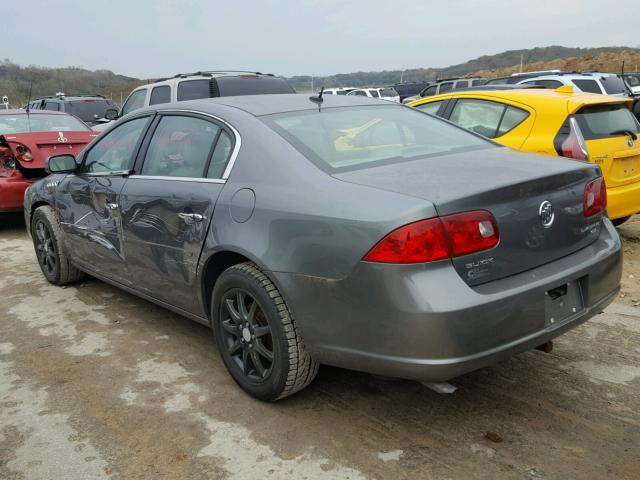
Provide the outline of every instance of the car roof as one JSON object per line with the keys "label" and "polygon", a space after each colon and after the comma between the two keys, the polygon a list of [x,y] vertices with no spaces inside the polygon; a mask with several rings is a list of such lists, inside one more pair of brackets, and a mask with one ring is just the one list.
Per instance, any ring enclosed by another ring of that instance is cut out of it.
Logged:
{"label": "car roof", "polygon": [[[518,89],[502,89],[498,90],[494,89],[467,91],[454,91],[439,95],[428,97],[428,101],[459,97],[472,97],[475,95],[480,95],[527,104],[533,101],[562,101],[566,102],[570,112],[575,112],[584,105],[607,104],[626,104],[630,106],[632,102],[630,98],[574,91],[567,91],[572,87],[561,87],[557,89],[524,88]],[[420,99],[416,105],[427,103],[427,99]]]}
{"label": "car roof", "polygon": [[[164,107],[170,109],[191,109],[214,112],[212,107],[216,105],[222,105],[242,110],[254,116],[259,116],[296,111],[318,110],[319,105],[310,100],[310,94],[269,94],[265,95],[254,95],[219,97],[184,101],[172,104],[156,105],[143,109],[149,111],[160,110]],[[323,96],[322,109],[353,106],[393,106],[394,104],[387,101],[362,96],[332,95]]]}
{"label": "car roof", "polygon": [[[46,114],[51,115],[61,115],[72,116],[67,113],[58,111],[44,110],[29,110],[28,115],[41,115]],[[0,110],[0,115],[19,115],[21,114],[26,115],[27,111],[23,109],[11,109],[7,110]]]}

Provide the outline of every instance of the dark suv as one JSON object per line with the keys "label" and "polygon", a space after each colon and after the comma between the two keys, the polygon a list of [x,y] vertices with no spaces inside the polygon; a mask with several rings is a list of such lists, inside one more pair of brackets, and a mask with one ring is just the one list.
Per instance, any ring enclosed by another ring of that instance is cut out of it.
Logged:
{"label": "dark suv", "polygon": [[104,118],[106,110],[117,108],[117,106],[112,100],[101,95],[83,95],[67,96],[63,93],[59,93],[54,96],[50,96],[42,97],[29,103],[29,109],[33,109],[57,111],[69,113],[75,116],[90,126],[100,123],[99,120]]}

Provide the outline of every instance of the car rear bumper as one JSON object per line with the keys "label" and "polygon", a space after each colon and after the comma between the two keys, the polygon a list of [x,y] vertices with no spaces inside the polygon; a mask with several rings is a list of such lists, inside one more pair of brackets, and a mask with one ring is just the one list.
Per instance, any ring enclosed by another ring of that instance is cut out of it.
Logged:
{"label": "car rear bumper", "polygon": [[0,177],[0,212],[20,212],[23,208],[24,191],[32,184],[18,173],[14,172],[13,176],[7,177]]}
{"label": "car rear bumper", "polygon": [[607,188],[607,209],[610,219],[617,219],[629,216],[640,212],[640,182],[630,183],[619,187]]}
{"label": "car rear bumper", "polygon": [[[321,363],[379,374],[425,381],[444,381],[538,346],[580,324],[606,307],[619,291],[622,263],[620,240],[611,222],[605,218],[600,238],[586,248],[560,259],[522,273],[470,288],[456,272],[449,261],[418,265],[389,265],[361,262],[347,279],[335,281],[299,275],[270,272],[282,290],[302,332],[309,351]],[[566,284],[575,284],[582,300],[575,312],[554,320],[545,299],[547,291]]]}

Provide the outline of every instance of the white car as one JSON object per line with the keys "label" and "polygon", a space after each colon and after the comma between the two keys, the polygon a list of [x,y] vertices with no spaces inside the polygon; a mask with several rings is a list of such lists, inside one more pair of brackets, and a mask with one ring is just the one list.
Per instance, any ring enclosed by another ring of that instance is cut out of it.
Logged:
{"label": "white car", "polygon": [[365,96],[370,98],[374,98],[392,101],[399,102],[399,97],[398,93],[394,90],[389,88],[361,88],[350,91],[347,95],[358,96]]}
{"label": "white car", "polygon": [[542,86],[546,88],[555,89],[564,86],[571,86],[577,91],[609,95],[622,97],[626,96],[630,93],[625,84],[616,74],[608,73],[591,72],[589,73],[561,73],[545,74],[526,78],[520,81],[514,83],[517,85],[535,85]]}
{"label": "white car", "polygon": [[634,95],[640,95],[640,73],[626,73],[622,75],[624,79]]}
{"label": "white car", "polygon": [[325,88],[323,91],[323,95],[325,94],[338,95],[346,95],[350,92],[356,89],[354,88],[356,87],[340,87],[338,88]]}

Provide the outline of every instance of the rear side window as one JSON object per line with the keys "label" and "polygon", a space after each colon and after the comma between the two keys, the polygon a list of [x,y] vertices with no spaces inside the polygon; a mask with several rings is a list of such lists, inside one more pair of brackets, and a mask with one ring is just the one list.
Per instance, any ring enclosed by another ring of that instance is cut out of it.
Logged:
{"label": "rear side window", "polygon": [[534,85],[543,87],[546,89],[556,89],[563,86],[563,85],[560,81],[554,80],[529,80],[531,81],[522,82],[522,85]]}
{"label": "rear side window", "polygon": [[363,96],[367,96],[365,92],[361,90],[359,90],[354,92],[354,95]]}
{"label": "rear side window", "polygon": [[616,76],[612,75],[610,76],[602,77],[600,80],[603,86],[606,93],[611,95],[620,94],[626,93],[627,90],[625,86],[623,80]]}
{"label": "rear side window", "polygon": [[518,125],[528,117],[528,112],[517,108],[504,105],[500,103],[490,101],[473,99],[463,99],[457,101],[450,116],[449,120],[462,127],[489,138],[494,138],[504,135]]}
{"label": "rear side window", "polygon": [[178,116],[163,116],[150,141],[140,175],[178,177],[203,178],[208,162],[211,150],[220,130],[218,126],[206,120],[194,117]]}
{"label": "rear side window", "polygon": [[503,85],[508,83],[506,78],[497,78],[495,79],[489,80],[484,84],[487,85]]}
{"label": "rear side window", "polygon": [[472,80],[471,84],[472,86],[476,86],[483,85],[484,80],[480,79],[474,79],[476,80]]}
{"label": "rear side window", "polygon": [[581,80],[571,80],[580,90],[584,92],[601,94],[603,93],[601,89],[595,80],[587,79]]}
{"label": "rear side window", "polygon": [[461,81],[457,81],[455,87],[458,88],[465,88],[469,86],[469,81],[465,80]]}
{"label": "rear side window", "polygon": [[214,179],[221,179],[232,152],[233,144],[231,137],[226,131],[222,130],[215,147],[212,156],[208,169],[207,178]]}
{"label": "rear side window", "polygon": [[171,91],[169,85],[163,85],[165,86],[160,86],[153,88],[150,97],[149,105],[152,105],[164,103],[169,103],[171,100]]}
{"label": "rear side window", "polygon": [[626,132],[640,133],[640,126],[638,121],[627,107],[623,105],[605,105],[599,106],[584,107],[579,112],[574,115],[579,125],[584,138],[586,140],[629,135]]}
{"label": "rear side window", "polygon": [[384,97],[393,97],[398,96],[398,92],[395,90],[391,88],[384,88],[380,90],[380,95]]}
{"label": "rear side window", "polygon": [[374,90],[370,90],[369,92],[373,98],[379,98],[379,94],[378,91]]}
{"label": "rear side window", "polygon": [[283,78],[268,76],[260,76],[246,75],[244,76],[235,76],[219,77],[215,79],[219,96],[235,96],[248,95],[271,94],[290,94],[296,92]]}
{"label": "rear side window", "polygon": [[132,93],[126,101],[122,108],[121,115],[125,115],[135,110],[143,107],[146,96],[147,90],[145,89],[141,89]]}
{"label": "rear side window", "polygon": [[453,82],[449,82],[445,83],[442,83],[440,86],[439,93],[443,93],[449,91],[453,89]]}
{"label": "rear side window", "polygon": [[435,101],[437,102],[432,102],[423,104],[416,107],[418,109],[424,112],[431,114],[436,115],[441,106],[443,102],[444,101]]}
{"label": "rear side window", "polygon": [[59,104],[55,102],[46,102],[44,108],[44,110],[57,111],[59,111]]}
{"label": "rear side window", "polygon": [[206,79],[200,80],[190,80],[179,82],[177,89],[177,101],[185,101],[204,98],[208,98],[211,96],[210,91],[210,80]]}

